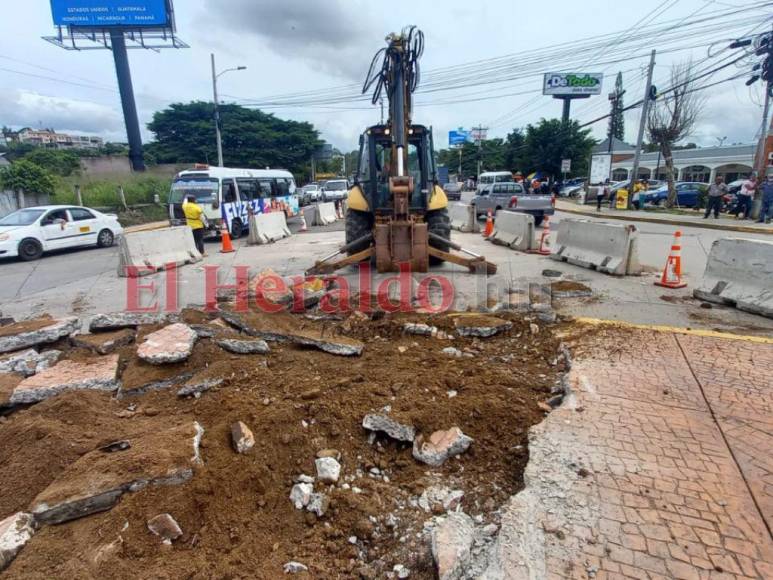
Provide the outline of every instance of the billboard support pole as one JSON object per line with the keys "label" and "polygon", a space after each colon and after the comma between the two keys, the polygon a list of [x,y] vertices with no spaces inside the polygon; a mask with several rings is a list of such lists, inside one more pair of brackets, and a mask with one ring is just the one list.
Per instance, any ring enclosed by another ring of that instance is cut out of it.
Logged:
{"label": "billboard support pole", "polygon": [[562,123],[567,124],[570,118],[571,97],[563,97],[562,100],[563,100]]}
{"label": "billboard support pole", "polygon": [[141,134],[133,89],[124,33],[122,30],[111,30],[110,34],[112,50],[115,63],[118,84],[126,127],[129,146],[129,156],[133,171],[142,171],[146,170],[143,158]]}

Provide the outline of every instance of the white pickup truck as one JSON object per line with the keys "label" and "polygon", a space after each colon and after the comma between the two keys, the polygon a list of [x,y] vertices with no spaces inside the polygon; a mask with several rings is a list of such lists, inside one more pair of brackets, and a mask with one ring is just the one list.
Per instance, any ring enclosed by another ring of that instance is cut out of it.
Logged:
{"label": "white pickup truck", "polygon": [[535,225],[539,226],[546,215],[551,216],[555,213],[555,198],[552,194],[529,193],[521,183],[495,183],[482,188],[470,203],[475,206],[476,216],[486,215],[490,209],[494,216],[498,210],[504,210],[525,213],[534,216]]}

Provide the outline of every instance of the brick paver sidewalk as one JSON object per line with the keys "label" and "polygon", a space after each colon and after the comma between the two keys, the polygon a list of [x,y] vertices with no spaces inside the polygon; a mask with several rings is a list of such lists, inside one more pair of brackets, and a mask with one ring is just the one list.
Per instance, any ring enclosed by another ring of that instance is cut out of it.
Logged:
{"label": "brick paver sidewalk", "polygon": [[639,330],[606,332],[603,338],[582,339],[569,379],[574,395],[532,432],[525,490],[513,499],[504,515],[500,538],[485,578],[669,578],[690,579],[773,578],[773,457],[773,345]]}

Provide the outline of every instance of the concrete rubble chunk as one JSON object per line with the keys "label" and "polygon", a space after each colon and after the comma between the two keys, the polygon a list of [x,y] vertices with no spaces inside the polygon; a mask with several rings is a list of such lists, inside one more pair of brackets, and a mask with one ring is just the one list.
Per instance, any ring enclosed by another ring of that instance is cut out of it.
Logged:
{"label": "concrete rubble chunk", "polygon": [[62,351],[56,350],[50,350],[39,353],[34,349],[29,349],[24,351],[8,355],[0,358],[0,373],[14,373],[29,377],[50,367],[58,361]]}
{"label": "concrete rubble chunk", "polygon": [[436,431],[426,438],[422,435],[417,436],[414,442],[413,449],[413,457],[417,460],[432,466],[440,466],[449,458],[460,454],[466,451],[469,447],[473,440],[462,432],[458,427],[455,426],[447,430]]}
{"label": "concrete rubble chunk", "polygon": [[116,453],[106,453],[98,449],[86,453],[69,466],[42,492],[33,501],[31,510],[37,521],[48,524],[58,524],[112,508],[124,493],[137,492],[148,486],[181,484],[192,478],[194,465],[201,462],[199,448],[204,429],[196,422],[183,424],[130,440],[131,447]]}
{"label": "concrete rubble chunk", "polygon": [[270,349],[267,343],[263,340],[246,340],[222,339],[216,341],[216,344],[223,349],[234,354],[266,354],[270,352]]}
{"label": "concrete rubble chunk", "polygon": [[304,333],[300,333],[292,336],[292,340],[297,343],[306,346],[311,346],[331,354],[342,356],[360,356],[365,346],[360,342],[340,336],[332,336],[326,337],[320,334]]}
{"label": "concrete rubble chunk", "polygon": [[393,566],[393,572],[396,574],[397,578],[402,580],[408,578],[410,575],[410,570],[404,566],[400,564]]}
{"label": "concrete rubble chunk", "polygon": [[52,343],[69,336],[79,329],[81,323],[77,317],[69,317],[60,319],[39,319],[17,322],[0,328],[0,353],[5,353],[45,344]]}
{"label": "concrete rubble chunk", "polygon": [[233,447],[238,453],[243,454],[248,452],[255,444],[255,439],[253,434],[246,424],[241,421],[238,421],[231,426],[231,434]]}
{"label": "concrete rubble chunk", "polygon": [[[196,396],[221,385],[225,380],[221,378],[205,378],[195,375],[189,378],[181,388],[177,391],[177,395],[180,397]],[[170,384],[169,386],[174,386]]]}
{"label": "concrete rubble chunk", "polygon": [[100,314],[91,319],[89,326],[90,332],[94,332],[112,330],[117,330],[127,328],[136,328],[142,325],[164,324],[174,318],[169,314],[146,313],[118,312],[120,313]]}
{"label": "concrete rubble chunk", "polygon": [[319,517],[324,516],[329,506],[329,501],[326,495],[319,493],[310,493],[309,501],[306,507],[307,511],[313,513]]}
{"label": "concrete rubble chunk", "polygon": [[308,571],[308,567],[301,563],[292,561],[285,564],[283,568],[285,574],[295,574]]}
{"label": "concrete rubble chunk", "polygon": [[363,418],[362,426],[367,430],[371,431],[384,432],[390,437],[396,440],[406,442],[413,442],[415,438],[415,428],[412,426],[404,425],[396,421],[385,415],[379,414],[368,414]]}
{"label": "concrete rubble chunk", "polygon": [[162,538],[165,543],[170,543],[180,537],[183,533],[177,521],[168,513],[164,513],[156,516],[147,522],[148,529],[154,534]]}
{"label": "concrete rubble chunk", "polygon": [[303,509],[308,505],[311,498],[311,494],[313,493],[313,485],[310,483],[297,483],[292,487],[290,495],[290,501],[292,502],[296,509]]}
{"label": "concrete rubble chunk", "polygon": [[439,580],[457,580],[462,577],[471,559],[471,549],[474,539],[474,524],[471,518],[462,512],[455,512],[448,515],[443,522],[433,529],[431,539],[432,554],[436,565]]}
{"label": "concrete rubble chunk", "polygon": [[185,324],[181,323],[174,323],[146,336],[144,342],[137,348],[137,355],[143,360],[152,364],[164,364],[182,362],[190,356],[198,336],[195,331]]}
{"label": "concrete rubble chunk", "polygon": [[461,317],[456,319],[455,323],[456,329],[460,336],[465,337],[489,338],[497,334],[512,328],[512,323],[499,318],[487,316],[476,316],[474,317]]}
{"label": "concrete rubble chunk", "polygon": [[83,335],[75,335],[70,338],[70,342],[76,347],[85,348],[101,355],[111,354],[121,347],[131,344],[135,338],[135,330],[128,328],[118,330],[114,331]]}
{"label": "concrete rubble chunk", "polygon": [[17,554],[32,537],[34,535],[36,527],[34,517],[28,513],[20,512],[6,518],[0,522],[0,572],[8,567]]}
{"label": "concrete rubble chunk", "polygon": [[418,323],[407,323],[403,325],[403,333],[423,336],[427,336],[444,340],[452,339],[448,334],[434,326]]}
{"label": "concrete rubble chunk", "polygon": [[70,390],[92,390],[115,391],[119,386],[117,375],[119,358],[117,354],[101,357],[87,363],[68,360],[63,361],[24,380],[14,390],[10,400],[10,404],[20,404],[35,403]]}
{"label": "concrete rubble chunk", "polygon": [[462,351],[454,347],[447,347],[443,349],[442,348],[442,353],[456,358],[461,358],[463,355]]}
{"label": "concrete rubble chunk", "polygon": [[324,483],[336,483],[339,478],[341,470],[341,465],[337,460],[331,457],[323,457],[315,460],[318,480]]}

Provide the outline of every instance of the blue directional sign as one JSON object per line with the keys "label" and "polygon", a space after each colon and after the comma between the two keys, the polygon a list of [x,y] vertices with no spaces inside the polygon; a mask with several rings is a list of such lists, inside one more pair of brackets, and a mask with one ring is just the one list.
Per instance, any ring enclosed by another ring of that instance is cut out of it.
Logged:
{"label": "blue directional sign", "polygon": [[459,146],[470,140],[470,132],[459,129],[460,130],[455,130],[449,131],[449,146]]}
{"label": "blue directional sign", "polygon": [[134,27],[161,27],[169,24],[169,17],[167,0],[51,0],[52,13],[54,24],[58,26],[68,26],[96,28],[113,26]]}

